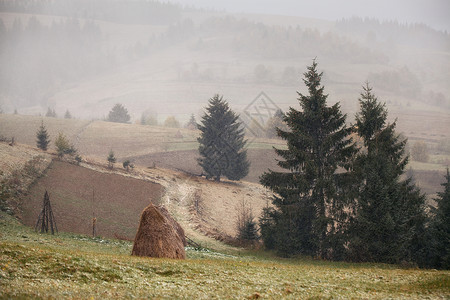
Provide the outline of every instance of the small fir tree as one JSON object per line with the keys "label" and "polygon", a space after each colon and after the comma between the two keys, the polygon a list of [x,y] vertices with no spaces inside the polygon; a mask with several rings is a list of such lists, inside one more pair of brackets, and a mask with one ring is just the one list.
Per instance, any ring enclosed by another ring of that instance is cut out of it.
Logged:
{"label": "small fir tree", "polygon": [[123,165],[123,168],[127,170],[128,172],[130,168],[133,169],[134,167],[134,165],[132,164],[130,160],[125,160],[122,165]]}
{"label": "small fir tree", "polygon": [[193,130],[197,129],[197,124],[194,114],[192,114],[189,120],[185,126],[185,128],[192,130]]}
{"label": "small fir tree", "polygon": [[245,242],[250,242],[255,241],[259,239],[257,224],[254,219],[252,209],[248,202],[244,200],[237,206],[237,220],[236,224],[238,234],[237,236],[238,240]]}
{"label": "small fir tree", "polygon": [[250,165],[247,159],[247,152],[244,148],[246,143],[244,139],[244,130],[241,123],[238,120],[239,116],[232,111],[222,96],[216,95],[209,100],[209,104],[203,117],[201,124],[197,125],[201,133],[198,139],[200,157],[197,161],[206,174],[207,178],[213,178],[218,182],[223,175],[231,180],[239,180],[247,175]]}
{"label": "small fir tree", "polygon": [[62,158],[65,154],[71,155],[75,155],[77,151],[74,146],[75,145],[72,145],[64,134],[60,132],[54,143],[58,154],[58,157]]}
{"label": "small fir tree", "polygon": [[119,103],[115,105],[109,113],[107,119],[107,121],[121,123],[128,123],[130,119],[130,114],[129,116],[128,111],[121,103],[120,105]]}
{"label": "small fir tree", "polygon": [[64,117],[66,119],[71,119],[72,117],[71,112],[70,114],[69,110],[66,110]]}
{"label": "small fir tree", "polygon": [[278,109],[272,117],[267,121],[266,126],[266,137],[269,138],[279,138],[277,134],[277,128],[278,128],[284,131],[287,131],[288,129],[286,125],[283,121],[283,120],[285,116],[281,109]]}
{"label": "small fir tree", "polygon": [[41,125],[36,134],[37,140],[36,139],[37,147],[40,149],[47,151],[49,143],[50,143],[50,139],[42,120]]}
{"label": "small fir tree", "polygon": [[48,117],[56,118],[57,116],[57,115],[54,109],[51,109],[49,106],[47,112],[45,116]]}
{"label": "small fir tree", "polygon": [[286,140],[288,149],[274,149],[282,159],[277,164],[288,172],[277,172],[270,170],[261,176],[261,183],[274,192],[273,201],[274,208],[266,208],[260,222],[261,234],[266,245],[272,245],[281,255],[289,255],[299,253],[325,258],[337,258],[338,253],[342,252],[335,238],[341,234],[341,227],[346,218],[345,211],[346,205],[343,191],[348,174],[342,171],[337,173],[338,166],[348,170],[348,163],[355,152],[355,148],[350,137],[351,128],[347,128],[345,122],[346,116],[341,113],[339,103],[330,107],[325,104],[328,95],[324,94],[324,88],[321,84],[322,73],[317,72],[317,64],[315,60],[304,75],[304,82],[308,89],[309,95],[298,93],[301,110],[297,110],[291,107],[283,119],[290,131],[284,131],[278,128],[277,133],[282,139]]}
{"label": "small fir tree", "polygon": [[82,161],[82,157],[78,154],[77,154],[74,159],[75,159],[77,165],[79,165]]}
{"label": "small fir tree", "polygon": [[116,158],[114,153],[112,149],[111,149],[108,155],[107,159],[108,163],[108,167],[111,169],[113,169],[114,163],[116,163]]}
{"label": "small fir tree", "polygon": [[244,223],[242,227],[239,231],[238,234],[238,239],[245,241],[255,241],[259,239],[257,224],[254,219],[252,215],[251,218],[247,219]]}

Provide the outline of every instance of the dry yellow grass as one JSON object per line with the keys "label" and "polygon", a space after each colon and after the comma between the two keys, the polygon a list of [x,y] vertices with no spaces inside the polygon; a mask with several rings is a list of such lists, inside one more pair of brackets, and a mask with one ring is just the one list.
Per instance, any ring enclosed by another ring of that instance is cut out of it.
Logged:
{"label": "dry yellow grass", "polygon": [[39,157],[40,164],[35,166],[38,168],[46,168],[51,161],[51,157],[49,154],[26,145],[20,144],[15,144],[13,147],[4,142],[0,142],[0,177],[9,177],[12,173],[21,171],[27,163]]}
{"label": "dry yellow grass", "polygon": [[77,136],[82,133],[84,128],[89,125],[90,121],[83,120],[50,118],[38,116],[16,115],[0,114],[0,135],[3,135],[9,138],[14,137],[16,142],[29,145],[35,147],[36,145],[36,133],[43,121],[51,140],[49,147],[49,149],[54,149],[53,141],[55,140],[59,132],[63,132],[72,143],[77,144]]}

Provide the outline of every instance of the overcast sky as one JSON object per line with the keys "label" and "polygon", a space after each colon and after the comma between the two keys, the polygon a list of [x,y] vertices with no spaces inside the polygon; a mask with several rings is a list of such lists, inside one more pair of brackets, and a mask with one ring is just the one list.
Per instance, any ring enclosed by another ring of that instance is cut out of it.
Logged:
{"label": "overcast sky", "polygon": [[286,15],[290,15],[323,19],[329,20],[333,20],[355,16],[366,17],[373,17],[383,20],[396,20],[403,23],[424,23],[436,29],[450,31],[450,0],[169,0],[169,2],[179,3],[183,5],[193,5],[200,8],[210,8],[232,12],[256,13]]}

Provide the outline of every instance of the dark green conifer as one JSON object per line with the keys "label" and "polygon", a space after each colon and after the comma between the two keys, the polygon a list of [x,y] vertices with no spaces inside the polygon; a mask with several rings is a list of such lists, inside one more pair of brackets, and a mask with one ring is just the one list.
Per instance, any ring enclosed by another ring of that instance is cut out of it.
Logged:
{"label": "dark green conifer", "polygon": [[346,219],[344,211],[345,202],[340,194],[343,188],[344,179],[349,175],[345,172],[336,173],[338,167],[348,168],[347,164],[355,152],[355,148],[350,137],[351,128],[347,128],[345,123],[346,115],[341,114],[339,102],[330,107],[325,103],[328,95],[324,94],[324,88],[321,84],[322,73],[317,72],[317,63],[315,59],[304,75],[304,82],[308,89],[309,95],[298,93],[301,110],[297,110],[291,107],[284,119],[290,131],[284,131],[278,128],[276,133],[287,142],[287,150],[275,149],[276,153],[283,159],[278,162],[279,166],[287,170],[287,172],[277,172],[270,170],[261,176],[261,183],[275,193],[273,200],[275,209],[271,208],[266,209],[260,221],[261,234],[267,247],[271,245],[283,255],[301,253],[326,258],[335,258],[337,254],[337,249],[332,243],[336,235],[341,232],[341,224]]}
{"label": "dark green conifer", "polygon": [[121,104],[118,103],[112,108],[108,115],[107,121],[121,123],[128,123],[130,119],[130,115],[128,114],[128,110]]}
{"label": "dark green conifer", "polygon": [[356,261],[374,261],[394,263],[403,260],[412,260],[417,253],[424,228],[424,197],[409,179],[402,181],[400,177],[403,173],[408,161],[405,151],[406,139],[402,139],[395,131],[396,123],[386,124],[387,112],[384,104],[379,103],[368,83],[366,83],[359,99],[360,109],[356,116],[356,131],[363,141],[365,148],[360,152],[355,160],[354,171],[357,193],[353,208],[355,214],[348,229],[349,239],[349,258]]}
{"label": "dark green conifer", "polygon": [[244,223],[242,228],[240,228],[238,237],[240,240],[247,241],[253,241],[258,240],[259,237],[258,232],[257,225],[255,221],[251,215],[251,218],[247,219]]}
{"label": "dark green conifer", "polygon": [[43,123],[42,121],[39,129],[36,134],[37,140],[36,139],[37,146],[38,148],[43,150],[46,151],[50,142],[50,139],[46,129]]}
{"label": "dark green conifer", "polygon": [[238,120],[239,116],[232,111],[222,96],[216,95],[209,100],[209,105],[206,109],[206,113],[202,118],[201,124],[198,124],[198,128],[201,132],[198,140],[200,157],[197,161],[206,174],[207,178],[213,178],[218,181],[224,176],[231,180],[240,180],[248,174],[249,167],[249,163],[247,159],[247,152],[244,148],[246,143],[244,139],[244,132],[242,124]]}
{"label": "dark green conifer", "polygon": [[64,117],[66,119],[71,119],[72,117],[71,112],[70,114],[69,110],[66,110]]}
{"label": "dark green conifer", "polygon": [[197,129],[197,124],[194,114],[191,114],[191,116],[189,120],[185,126],[185,128],[187,128],[193,130]]}
{"label": "dark green conifer", "polygon": [[109,152],[108,157],[107,155],[108,167],[111,169],[113,169],[114,163],[116,163],[116,159],[117,160],[114,153],[112,149]]}
{"label": "dark green conifer", "polygon": [[49,106],[47,112],[45,116],[47,117],[51,117],[56,118],[57,116],[57,115],[54,109],[51,109]]}
{"label": "dark green conifer", "polygon": [[437,201],[437,207],[436,214],[432,223],[431,229],[432,251],[433,254],[430,266],[435,268],[450,269],[450,175],[448,167],[445,178],[445,182],[441,184],[444,188],[443,192],[438,192],[438,196],[435,200]]}

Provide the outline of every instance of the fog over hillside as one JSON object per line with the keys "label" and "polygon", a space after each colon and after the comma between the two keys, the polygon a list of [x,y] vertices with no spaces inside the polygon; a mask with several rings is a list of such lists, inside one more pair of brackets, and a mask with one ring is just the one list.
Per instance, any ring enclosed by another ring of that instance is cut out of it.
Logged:
{"label": "fog over hillside", "polygon": [[161,122],[168,116],[173,115],[184,124],[192,114],[199,117],[208,99],[217,93],[224,95],[234,109],[241,112],[263,91],[283,110],[297,103],[297,91],[304,89],[301,79],[302,74],[314,58],[318,59],[320,69],[324,71],[324,84],[331,103],[340,101],[345,112],[352,115],[357,108],[357,100],[363,83],[368,79],[383,102],[387,102],[389,110],[405,113],[416,111],[448,111],[450,104],[449,67],[450,35],[441,29],[448,29],[448,1],[396,1],[394,5],[387,1],[307,1],[260,1],[256,6],[250,1],[204,1],[198,0],[165,2],[124,0],[111,2],[105,0],[13,1],[2,0],[0,4],[0,89],[0,106],[4,112],[39,115],[51,108],[61,117],[68,109],[74,117],[86,119],[103,119],[114,104],[121,103],[129,110],[133,122],[139,121],[144,112],[149,112]]}

